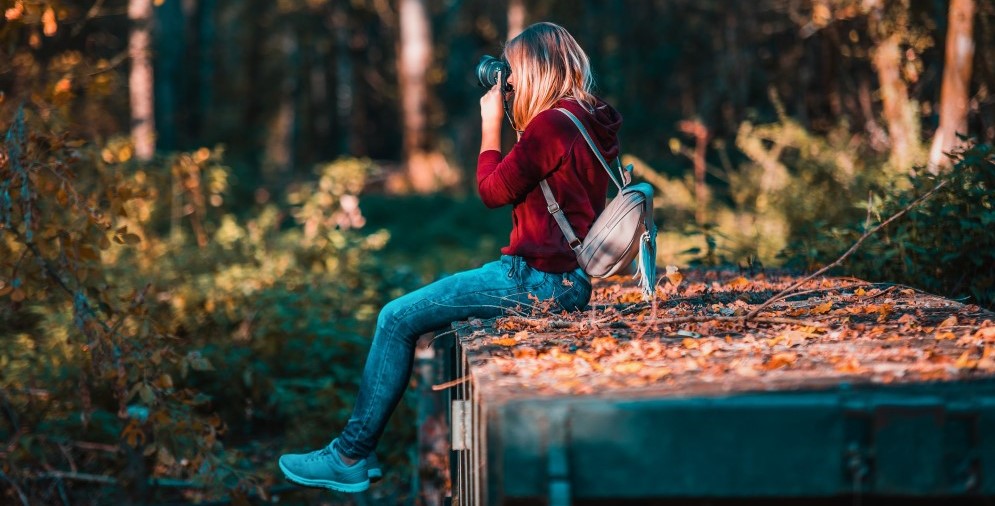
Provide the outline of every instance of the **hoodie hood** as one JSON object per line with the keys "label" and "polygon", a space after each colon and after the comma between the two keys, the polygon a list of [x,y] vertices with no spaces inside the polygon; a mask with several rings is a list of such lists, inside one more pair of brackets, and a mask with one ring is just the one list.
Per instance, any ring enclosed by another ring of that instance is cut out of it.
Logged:
{"label": "hoodie hood", "polygon": [[596,96],[596,103],[593,113],[589,112],[574,99],[564,99],[557,102],[556,107],[561,107],[567,109],[580,119],[593,139],[609,161],[619,156],[620,148],[618,136],[622,123],[622,116],[617,110]]}

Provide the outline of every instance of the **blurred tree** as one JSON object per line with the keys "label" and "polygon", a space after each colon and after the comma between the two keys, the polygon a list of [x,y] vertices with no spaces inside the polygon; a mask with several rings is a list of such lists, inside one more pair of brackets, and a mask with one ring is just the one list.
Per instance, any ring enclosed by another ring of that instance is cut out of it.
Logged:
{"label": "blurred tree", "polygon": [[952,161],[944,154],[951,151],[958,143],[957,134],[968,135],[968,104],[974,54],[973,26],[975,7],[973,0],[951,0],[947,30],[942,87],[939,110],[940,122],[933,140],[929,158],[929,168],[935,172],[941,167],[949,167]]}
{"label": "blurred tree", "polygon": [[131,134],[134,142],[136,158],[142,161],[149,161],[155,153],[155,136],[153,76],[152,57],[150,48],[152,41],[151,33],[153,14],[153,0],[129,0],[127,12],[131,25],[128,48],[131,64],[129,78],[129,87],[131,110]]}
{"label": "blurred tree", "polygon": [[441,186],[451,186],[458,182],[458,175],[449,165],[446,159],[434,144],[434,139],[430,132],[428,110],[430,101],[428,75],[433,56],[431,26],[425,0],[399,0],[399,25],[400,38],[397,64],[400,89],[403,127],[404,163],[411,189],[417,192],[426,193],[438,190]]}
{"label": "blurred tree", "polygon": [[908,0],[893,1],[881,0],[864,1],[862,5],[868,12],[871,36],[875,43],[871,58],[878,75],[883,109],[882,113],[887,125],[891,153],[890,162],[895,169],[909,171],[913,164],[919,162],[919,153],[921,144],[917,105],[910,101],[907,83],[903,74],[903,60],[906,56],[902,46],[907,45],[910,36]]}
{"label": "blurred tree", "polygon": [[509,0],[507,13],[508,23],[508,28],[507,39],[510,40],[519,34],[523,29],[525,25],[526,13],[526,9],[524,4],[524,0]]}

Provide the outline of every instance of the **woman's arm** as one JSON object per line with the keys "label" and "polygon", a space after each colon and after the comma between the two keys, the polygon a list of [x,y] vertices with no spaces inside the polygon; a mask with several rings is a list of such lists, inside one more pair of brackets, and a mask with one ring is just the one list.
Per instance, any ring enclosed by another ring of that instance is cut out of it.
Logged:
{"label": "woman's arm", "polygon": [[478,157],[477,172],[478,191],[483,203],[492,209],[520,201],[544,179],[560,166],[572,142],[579,136],[573,124],[561,114],[549,111],[542,113],[532,120],[506,157],[500,151],[500,108],[497,115],[496,125],[488,120],[482,108],[483,125],[481,151]]}
{"label": "woman's arm", "polygon": [[503,104],[502,95],[500,88],[500,77],[497,84],[493,87],[480,99],[482,128],[481,146],[480,151],[481,153],[492,150],[500,151],[500,143],[502,123],[503,122],[502,113]]}

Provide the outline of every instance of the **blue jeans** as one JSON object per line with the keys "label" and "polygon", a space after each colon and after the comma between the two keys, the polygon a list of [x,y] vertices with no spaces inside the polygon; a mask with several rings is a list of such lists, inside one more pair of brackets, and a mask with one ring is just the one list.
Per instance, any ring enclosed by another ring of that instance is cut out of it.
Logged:
{"label": "blue jeans", "polygon": [[471,270],[445,277],[390,302],[383,307],[379,315],[372,344],[365,366],[356,404],[352,414],[337,441],[336,448],[346,456],[355,459],[364,458],[373,451],[390,417],[408,384],[412,370],[415,346],[419,336],[427,332],[446,329],[452,322],[472,318],[490,318],[509,314],[517,307],[527,314],[535,303],[530,294],[541,301],[554,300],[554,311],[583,309],[589,301],[591,294],[590,278],[580,269],[565,273],[547,273],[529,267],[522,257],[502,255],[500,259]]}

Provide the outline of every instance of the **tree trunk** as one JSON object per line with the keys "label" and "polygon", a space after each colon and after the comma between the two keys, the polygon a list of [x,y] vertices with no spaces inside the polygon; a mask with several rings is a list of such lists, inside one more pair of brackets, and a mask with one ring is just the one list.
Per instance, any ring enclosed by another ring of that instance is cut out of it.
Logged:
{"label": "tree trunk", "polygon": [[340,2],[333,2],[329,23],[334,35],[334,47],[333,55],[334,61],[330,83],[333,90],[331,94],[335,104],[335,118],[333,131],[331,135],[335,143],[335,155],[350,154],[357,155],[354,145],[355,129],[350,127],[354,111],[353,68],[350,41],[352,29],[348,11]]}
{"label": "tree trunk", "polygon": [[298,64],[298,42],[291,28],[285,27],[279,36],[280,46],[284,58],[283,77],[280,85],[277,110],[269,125],[263,166],[264,176],[269,182],[283,181],[293,170],[295,155],[294,150],[297,119],[296,115],[295,98],[298,86],[297,80]]}
{"label": "tree trunk", "polygon": [[918,126],[915,107],[909,100],[907,86],[902,77],[900,68],[902,59],[900,44],[901,36],[895,33],[880,41],[875,48],[872,57],[873,64],[878,74],[883,107],[883,115],[887,125],[891,155],[889,161],[894,168],[902,171],[909,170],[916,159],[919,151]]}
{"label": "tree trunk", "polygon": [[129,40],[129,56],[131,60],[129,79],[129,88],[131,112],[131,131],[137,160],[148,161],[153,157],[155,148],[154,96],[153,89],[153,71],[150,51],[153,8],[152,0],[129,0],[127,13],[131,24]]}
{"label": "tree trunk", "polygon": [[507,39],[510,40],[519,34],[524,28],[526,13],[524,2],[524,0],[509,0],[507,13],[508,21],[508,32]]}
{"label": "tree trunk", "polygon": [[455,172],[449,167],[444,157],[432,144],[428,129],[428,117],[429,93],[427,74],[432,58],[432,46],[430,24],[425,0],[399,0],[399,22],[400,42],[398,60],[398,74],[401,98],[401,108],[403,128],[404,163],[410,188],[418,193],[428,193],[456,182]]}
{"label": "tree trunk", "polygon": [[950,165],[950,159],[944,154],[959,144],[956,133],[967,135],[967,124],[969,93],[974,53],[973,28],[973,21],[975,9],[974,0],[952,0],[949,9],[949,21],[946,39],[945,57],[939,110],[940,118],[939,126],[935,134],[930,152],[929,169],[934,173]]}

